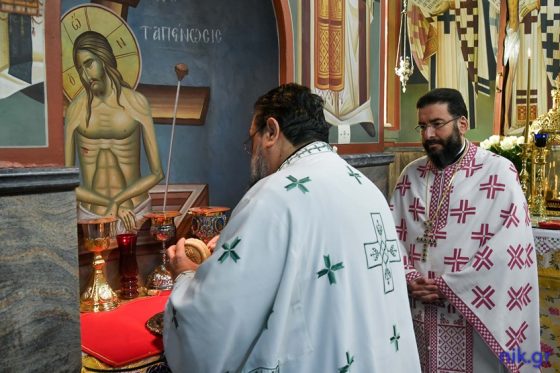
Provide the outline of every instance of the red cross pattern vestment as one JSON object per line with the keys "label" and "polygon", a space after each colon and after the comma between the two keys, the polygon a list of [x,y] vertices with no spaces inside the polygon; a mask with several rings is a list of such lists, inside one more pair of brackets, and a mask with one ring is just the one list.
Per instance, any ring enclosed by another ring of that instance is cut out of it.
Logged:
{"label": "red cross pattern vestment", "polygon": [[[531,354],[540,352],[539,335],[539,306],[536,255],[527,203],[520,186],[517,172],[511,161],[469,143],[464,157],[440,171],[425,156],[410,163],[402,172],[394,190],[391,202],[408,282],[420,276],[434,278],[439,289],[446,299],[435,303],[424,303],[418,300],[411,300],[412,313],[422,367],[424,372],[476,372],[477,353],[476,342],[482,340],[487,355],[496,360],[500,357],[510,372],[539,371],[531,361]],[[526,353],[518,358],[514,353]]]}

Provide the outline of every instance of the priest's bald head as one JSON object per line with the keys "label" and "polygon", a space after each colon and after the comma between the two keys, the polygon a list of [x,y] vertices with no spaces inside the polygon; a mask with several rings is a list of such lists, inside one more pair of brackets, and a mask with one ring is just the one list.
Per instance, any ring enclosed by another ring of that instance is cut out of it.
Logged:
{"label": "priest's bald head", "polygon": [[313,94],[309,88],[295,83],[288,83],[273,89],[262,96],[255,102],[253,120],[249,131],[251,151],[251,185],[276,171],[287,158],[300,148],[314,141],[328,142],[329,126],[325,119],[323,111],[323,100],[320,96]]}

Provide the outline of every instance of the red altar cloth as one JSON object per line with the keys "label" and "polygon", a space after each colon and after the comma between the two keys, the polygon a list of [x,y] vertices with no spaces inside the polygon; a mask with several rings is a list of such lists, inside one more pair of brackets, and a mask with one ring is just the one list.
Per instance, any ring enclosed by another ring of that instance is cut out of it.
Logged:
{"label": "red altar cloth", "polygon": [[114,367],[122,366],[163,352],[163,343],[162,338],[151,333],[145,325],[149,318],[159,312],[163,311],[170,292],[166,291],[157,296],[143,297],[122,304],[115,310],[97,313],[81,313],[81,334],[82,350],[86,353],[95,357],[101,361]]}

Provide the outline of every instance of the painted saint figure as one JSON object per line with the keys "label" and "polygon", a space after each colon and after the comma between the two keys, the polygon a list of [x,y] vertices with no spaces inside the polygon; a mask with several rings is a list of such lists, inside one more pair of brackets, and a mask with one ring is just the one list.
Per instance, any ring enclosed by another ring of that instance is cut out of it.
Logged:
{"label": "painted saint figure", "polygon": [[477,108],[479,104],[479,94],[490,97],[492,93],[491,86],[491,72],[495,63],[495,56],[487,50],[487,45],[492,45],[492,50],[497,50],[497,40],[492,38],[490,30],[493,24],[499,20],[499,4],[493,1],[472,0],[458,1],[448,1],[442,0],[430,1],[412,0],[409,5],[408,16],[409,39],[416,66],[423,77],[428,82],[430,90],[437,87],[447,87],[459,90],[464,98],[471,115],[470,125],[473,129],[477,120]]}
{"label": "painted saint figure", "polygon": [[[74,41],[73,56],[74,63],[85,89],[71,103],[66,111],[65,132],[65,165],[75,166],[77,154],[82,180],[76,192],[79,203],[79,219],[98,216],[117,216],[121,221],[120,230],[133,230],[136,226],[137,217],[140,213],[151,209],[148,191],[164,177],[158,150],[153,122],[149,104],[145,97],[132,89],[123,79],[121,74],[117,69],[117,62],[110,44],[104,36],[94,31],[85,31]],[[142,176],[140,170],[142,140],[150,170],[148,175]]]}
{"label": "painted saint figure", "polygon": [[359,0],[317,0],[301,6],[303,25],[301,29],[301,44],[298,48],[302,50],[301,60],[302,68],[298,80],[304,85],[308,86],[325,101],[324,106],[326,121],[333,126],[330,131],[331,140],[340,144],[355,142],[370,142],[376,135],[371,100],[370,83],[370,32],[374,16],[374,2],[370,0],[363,1]]}
{"label": "painted saint figure", "polygon": [[[554,79],[560,72],[560,52],[558,45],[560,38],[560,20],[557,16],[560,10],[560,3],[548,0],[508,0],[508,21],[504,49],[504,64],[510,65],[505,86],[504,125],[504,133],[522,135],[527,118],[532,121],[540,114],[547,112],[552,103],[549,93],[554,84]],[[529,106],[526,104],[529,97]]]}

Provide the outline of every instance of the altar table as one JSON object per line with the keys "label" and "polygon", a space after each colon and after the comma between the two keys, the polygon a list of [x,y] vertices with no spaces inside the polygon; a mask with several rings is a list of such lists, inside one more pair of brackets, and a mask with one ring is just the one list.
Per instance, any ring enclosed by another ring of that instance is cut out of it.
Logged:
{"label": "altar table", "polygon": [[[138,298],[120,305],[116,310],[98,313],[85,313],[81,315],[83,362],[82,373],[91,372],[116,371],[158,373],[169,372],[163,358],[163,345],[161,337],[151,334],[145,327],[146,321],[157,312],[162,312],[170,292],[165,292],[156,296]],[[543,363],[542,372],[547,373],[560,372],[560,230],[550,230],[533,228],[537,257],[539,280],[541,334],[541,348],[543,353],[550,352],[549,361]]]}
{"label": "altar table", "polygon": [[546,373],[560,372],[560,230],[549,230],[534,228],[533,231],[536,246],[539,278],[540,315],[541,327],[541,351],[550,353],[550,357],[548,361],[543,364],[542,371]]}
{"label": "altar table", "polygon": [[153,334],[145,327],[147,320],[157,313],[163,311],[170,292],[168,291],[157,295],[140,297],[133,300],[123,302],[114,310],[96,313],[81,313],[82,347],[83,354],[82,361],[82,373],[89,372],[103,372],[107,371],[161,373],[170,371],[164,361],[163,354],[163,344],[161,336]]}

